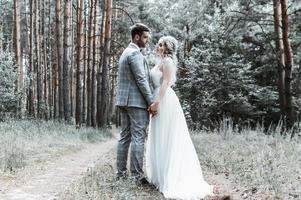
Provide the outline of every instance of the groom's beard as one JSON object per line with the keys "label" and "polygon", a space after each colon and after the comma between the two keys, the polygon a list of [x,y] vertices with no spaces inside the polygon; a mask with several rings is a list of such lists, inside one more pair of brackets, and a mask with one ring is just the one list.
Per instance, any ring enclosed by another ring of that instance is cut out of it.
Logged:
{"label": "groom's beard", "polygon": [[145,43],[142,41],[138,41],[138,44],[139,48],[145,48],[147,43]]}

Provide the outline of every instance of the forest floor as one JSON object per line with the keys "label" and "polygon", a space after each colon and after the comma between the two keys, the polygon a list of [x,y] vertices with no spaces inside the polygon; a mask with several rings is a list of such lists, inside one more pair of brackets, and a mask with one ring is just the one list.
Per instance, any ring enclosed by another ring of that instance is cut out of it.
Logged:
{"label": "forest floor", "polygon": [[107,153],[112,152],[116,142],[114,138],[107,141],[95,144],[91,144],[84,146],[80,151],[69,153],[56,160],[51,160],[38,164],[33,167],[27,167],[23,170],[13,175],[4,175],[0,176],[0,182],[1,188],[0,199],[7,200],[37,200],[56,199],[57,194],[64,191],[72,183],[82,178],[88,170],[94,168],[95,164],[103,162],[104,157]]}
{"label": "forest floor", "polygon": [[[204,176],[208,183],[215,186],[218,196],[205,198],[209,199],[222,199],[226,196],[230,196],[230,199],[237,200],[243,199],[252,200],[297,199],[301,197],[300,179],[301,149],[300,142],[290,140],[276,136],[265,136],[261,133],[248,131],[248,134],[235,134],[223,130],[223,135],[216,133],[196,132],[191,134],[202,166]],[[115,166],[117,138],[115,129],[113,138],[107,138],[98,142],[85,144],[73,151],[67,151],[63,154],[33,165],[29,165],[13,173],[0,173],[0,200],[104,200],[108,199],[123,200],[139,199],[143,200],[164,199],[163,195],[155,189],[147,189],[138,187],[130,180],[115,181]]]}
{"label": "forest floor", "polygon": [[[115,171],[114,167],[116,147],[116,137],[100,143],[87,145],[77,152],[70,152],[58,159],[54,160],[49,160],[30,167],[26,167],[22,170],[14,174],[2,174],[0,177],[1,192],[0,190],[0,200],[34,200],[67,199],[144,199],[164,199],[162,195],[157,190],[151,189],[139,188],[132,182],[128,180],[119,181],[115,181]],[[218,187],[218,193],[229,194],[231,183],[222,176],[205,172],[205,176],[208,177],[208,182]],[[99,192],[87,192],[96,188],[91,185],[99,186]],[[91,179],[89,184],[87,179]],[[231,192],[231,196],[236,195]],[[86,186],[82,187],[83,182]]]}

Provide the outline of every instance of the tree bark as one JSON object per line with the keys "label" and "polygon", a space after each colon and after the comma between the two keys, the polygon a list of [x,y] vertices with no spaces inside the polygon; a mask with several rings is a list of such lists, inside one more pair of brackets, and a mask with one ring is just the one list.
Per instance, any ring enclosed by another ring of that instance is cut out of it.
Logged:
{"label": "tree bark", "polygon": [[[83,90],[82,101],[82,122],[86,122],[86,118],[87,104],[87,100],[86,102],[87,96],[86,85],[87,79],[86,81],[87,67],[87,58],[86,60],[87,54],[87,40],[88,42],[87,35],[87,17],[85,13],[84,16],[84,26],[85,28],[83,36],[84,38],[83,56],[83,87],[82,92]],[[84,3],[84,10],[86,10],[87,6],[86,0]]]}
{"label": "tree bark", "polygon": [[291,84],[292,80],[292,76],[293,56],[292,51],[288,35],[289,35],[289,31],[288,26],[289,23],[287,11],[287,0],[281,0],[282,28],[283,42],[285,58],[285,87],[286,107],[286,114],[288,122],[288,127],[292,127],[295,121],[294,116],[293,106],[292,99],[292,86]]}
{"label": "tree bark", "polygon": [[21,52],[21,32],[20,28],[21,24],[20,17],[20,4],[19,0],[14,0],[14,38],[15,56],[18,76],[16,82],[16,94],[17,92],[20,96],[19,100],[18,101],[17,115],[20,117],[21,117],[22,103],[22,96],[24,96],[20,93],[23,91],[23,76],[24,78],[22,61]]}
{"label": "tree bark", "polygon": [[35,71],[37,79],[36,83],[37,85],[37,114],[39,118],[42,118],[42,113],[43,101],[42,96],[43,98],[43,93],[42,74],[41,55],[40,44],[41,40],[40,27],[40,0],[36,0],[36,9],[34,10],[35,16],[35,67],[36,71]]}
{"label": "tree bark", "polygon": [[93,22],[93,9],[94,7],[93,2],[95,1],[91,0],[90,3],[89,23],[88,32],[88,50],[87,55],[88,53],[87,66],[87,81],[86,85],[87,93],[87,116],[86,123],[89,127],[90,126],[92,125],[91,120],[92,111],[91,110],[91,99],[92,90],[91,92],[92,87],[91,78],[91,63],[92,65],[91,58],[91,54],[93,42],[92,37],[93,30],[92,26]]}
{"label": "tree bark", "polygon": [[[44,102],[43,111],[43,117],[46,119],[48,119],[49,115],[48,116],[49,113],[48,108],[49,110],[48,97],[49,97],[48,92],[48,78],[47,74],[49,74],[49,67],[48,60],[47,56],[49,53],[47,49],[48,46],[47,41],[47,37],[46,28],[47,30],[46,23],[46,1],[42,1],[41,6],[42,4],[41,11],[41,17],[42,15],[41,25],[42,51],[42,59],[41,59],[43,63],[42,73],[43,87],[43,104]],[[48,32],[50,32],[49,29]]]}
{"label": "tree bark", "polygon": [[20,22],[20,1],[18,0],[14,0],[14,42],[15,52],[15,56],[17,67],[18,77],[16,86],[17,92],[20,92],[22,90],[23,84],[23,71],[21,53],[21,41]]}
{"label": "tree bark", "polygon": [[96,38],[97,22],[97,0],[94,4],[93,24],[93,48],[92,53],[93,57],[92,60],[91,85],[91,123],[92,127],[96,127],[97,126],[96,123],[96,72],[95,74],[96,66],[96,62],[97,54],[96,56],[97,42]]}
{"label": "tree bark", "polygon": [[76,74],[76,107],[75,112],[76,126],[80,126],[82,122],[82,94],[82,70],[83,52],[82,54],[83,44],[82,40],[83,34],[83,0],[78,0],[77,5],[78,3],[77,14],[77,55],[76,60],[77,65]]}
{"label": "tree bark", "polygon": [[0,26],[0,51],[3,51],[4,50],[3,45],[3,23],[1,19]]}
{"label": "tree bark", "polygon": [[301,58],[299,61],[299,70],[297,82],[297,93],[300,98],[301,94]]}
{"label": "tree bark", "polygon": [[66,121],[70,123],[71,118],[70,107],[70,95],[69,76],[69,71],[71,62],[70,61],[71,55],[70,48],[71,36],[70,32],[72,24],[71,19],[71,9],[72,1],[70,0],[65,0],[64,21],[64,39],[63,64],[63,83],[64,103],[64,116]]}
{"label": "tree bark", "polygon": [[47,67],[48,73],[46,73],[48,89],[47,88],[48,92],[47,98],[48,100],[48,118],[51,119],[53,118],[52,109],[53,111],[53,83],[52,85],[53,75],[54,75],[52,70],[53,62],[52,58],[54,57],[53,54],[53,50],[52,52],[53,46],[51,40],[52,37],[51,36],[53,33],[51,25],[52,24],[51,19],[51,0],[48,0],[48,22],[47,26],[48,28],[48,32],[46,40],[46,46],[50,47],[49,48],[47,52],[48,52],[49,58],[47,59],[48,61],[48,65]]}
{"label": "tree bark", "polygon": [[283,46],[282,34],[281,27],[282,27],[281,22],[281,9],[280,0],[273,0],[274,12],[274,24],[275,36],[276,51],[278,74],[278,86],[279,102],[281,114],[283,116],[285,116],[285,107],[286,109],[285,94],[284,90],[285,86],[285,66]]}
{"label": "tree bark", "polygon": [[56,45],[57,61],[56,66],[57,64],[58,78],[58,100],[59,114],[59,118],[62,119],[64,118],[64,102],[63,95],[64,97],[63,86],[63,72],[61,52],[61,13],[60,15],[61,7],[61,0],[56,0],[56,31],[55,29],[56,35]]}
{"label": "tree bark", "polygon": [[101,98],[102,92],[101,94],[102,86],[102,76],[101,78],[102,70],[103,53],[104,45],[104,36],[105,36],[104,32],[105,28],[106,12],[105,5],[105,1],[101,1],[100,6],[99,4],[101,11],[102,9],[102,21],[100,29],[100,36],[101,56],[98,69],[97,70],[97,125],[99,128],[101,123],[100,121],[102,117],[101,102]]}
{"label": "tree bark", "polygon": [[33,74],[34,68],[33,53],[34,43],[33,45],[34,26],[34,19],[33,12],[35,9],[35,0],[30,0],[30,22],[29,41],[29,53],[28,51],[29,57],[29,68],[28,72],[29,78],[29,85],[27,103],[28,114],[30,117],[34,117],[35,113],[34,106],[34,79]]}
{"label": "tree bark", "polygon": [[100,110],[102,115],[99,122],[100,122],[99,127],[104,127],[107,125],[108,121],[108,117],[109,97],[109,79],[108,77],[109,67],[108,65],[110,57],[109,54],[110,50],[111,30],[112,7],[112,0],[105,0],[106,17],[105,22],[105,34],[104,47],[102,59],[103,63],[102,64],[102,78],[101,99],[101,108]]}

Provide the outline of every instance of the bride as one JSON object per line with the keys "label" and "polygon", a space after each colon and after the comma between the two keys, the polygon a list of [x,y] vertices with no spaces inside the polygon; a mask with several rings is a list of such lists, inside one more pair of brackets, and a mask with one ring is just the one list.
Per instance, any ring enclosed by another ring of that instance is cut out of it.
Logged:
{"label": "bride", "polygon": [[158,114],[152,116],[150,123],[150,131],[147,142],[146,151],[146,171],[148,179],[162,192],[165,198],[180,199],[200,199],[213,194],[213,186],[209,185],[203,178],[202,171],[194,146],[190,137],[186,122],[185,117],[177,96],[171,86],[174,85],[176,80],[177,62],[176,56],[177,40],[170,36],[165,36],[160,39],[156,47],[156,51],[160,56],[159,64],[154,67],[150,73],[155,89],[154,93],[156,98],[154,103],[149,108],[150,112],[158,110]]}

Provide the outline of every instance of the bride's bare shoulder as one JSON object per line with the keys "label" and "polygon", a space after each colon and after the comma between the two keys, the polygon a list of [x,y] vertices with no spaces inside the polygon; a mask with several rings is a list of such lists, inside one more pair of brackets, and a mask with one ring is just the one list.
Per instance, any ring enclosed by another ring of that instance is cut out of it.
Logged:
{"label": "bride's bare shoulder", "polygon": [[162,63],[166,64],[170,64],[174,61],[173,60],[171,57],[167,56],[162,59]]}
{"label": "bride's bare shoulder", "polygon": [[169,57],[164,57],[161,61],[161,65],[162,67],[166,67],[173,66],[174,62],[173,64],[173,59]]}

